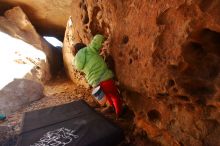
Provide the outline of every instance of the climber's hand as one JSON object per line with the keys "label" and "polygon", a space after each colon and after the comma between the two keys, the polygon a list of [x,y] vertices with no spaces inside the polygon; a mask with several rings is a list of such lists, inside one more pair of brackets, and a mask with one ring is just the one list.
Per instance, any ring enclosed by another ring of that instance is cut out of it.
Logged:
{"label": "climber's hand", "polygon": [[105,61],[107,54],[107,48],[106,47],[102,47],[101,50],[100,54],[104,59]]}
{"label": "climber's hand", "polygon": [[105,41],[103,44],[103,47],[109,48],[110,47],[111,37],[109,36]]}
{"label": "climber's hand", "polygon": [[108,37],[105,41],[102,46],[103,46],[100,52],[101,52],[100,55],[103,56],[104,60],[105,60],[109,53],[109,49],[111,40],[111,37]]}

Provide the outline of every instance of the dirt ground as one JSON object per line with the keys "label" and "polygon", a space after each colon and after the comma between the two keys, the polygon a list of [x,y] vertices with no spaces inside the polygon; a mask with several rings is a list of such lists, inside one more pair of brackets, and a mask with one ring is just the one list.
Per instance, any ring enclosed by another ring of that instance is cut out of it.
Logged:
{"label": "dirt ground", "polygon": [[[78,87],[75,85],[66,77],[60,75],[45,85],[45,97],[41,99],[23,107],[18,111],[10,115],[8,115],[5,121],[0,123],[0,146],[12,146],[16,145],[16,141],[21,129],[23,114],[25,112],[36,110],[49,107],[63,104],[71,102],[76,100],[83,99],[98,112],[101,112],[103,108],[98,105],[91,95],[91,91],[82,87]],[[142,146],[156,145],[156,144],[148,140],[146,134],[140,130],[136,129],[133,123],[133,114],[127,107],[122,117],[116,120],[114,112],[102,113],[106,117],[118,125],[124,130],[125,138],[118,146]]]}

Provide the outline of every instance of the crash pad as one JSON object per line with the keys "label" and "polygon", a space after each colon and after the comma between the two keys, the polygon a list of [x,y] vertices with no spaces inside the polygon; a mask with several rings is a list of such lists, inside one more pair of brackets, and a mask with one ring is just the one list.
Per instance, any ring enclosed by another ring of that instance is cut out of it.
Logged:
{"label": "crash pad", "polygon": [[24,115],[23,122],[22,131],[18,139],[18,146],[113,146],[119,143],[123,138],[123,131],[116,125],[110,121],[100,114],[95,111],[83,100],[79,100],[66,104],[25,113]]}

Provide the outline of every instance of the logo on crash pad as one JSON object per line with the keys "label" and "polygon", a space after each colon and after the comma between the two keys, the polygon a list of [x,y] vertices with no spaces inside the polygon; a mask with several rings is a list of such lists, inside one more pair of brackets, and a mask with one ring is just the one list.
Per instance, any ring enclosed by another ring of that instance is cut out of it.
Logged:
{"label": "logo on crash pad", "polygon": [[53,131],[50,131],[45,134],[44,135],[38,142],[32,145],[29,146],[64,146],[70,143],[75,139],[79,138],[79,136],[73,133],[77,132],[74,130],[68,129],[63,127],[58,129],[57,129]]}

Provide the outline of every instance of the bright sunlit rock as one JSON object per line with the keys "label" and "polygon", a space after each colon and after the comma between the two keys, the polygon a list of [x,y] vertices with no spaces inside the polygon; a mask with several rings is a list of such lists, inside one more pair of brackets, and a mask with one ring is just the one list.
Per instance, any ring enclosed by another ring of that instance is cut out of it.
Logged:
{"label": "bright sunlit rock", "polygon": [[1,68],[0,81],[0,90],[5,86],[16,78],[23,78],[27,73],[31,74],[31,70],[36,66],[38,66],[39,62],[43,61],[46,62],[46,55],[41,51],[29,44],[21,40],[12,37],[2,32],[0,32],[0,64]]}

